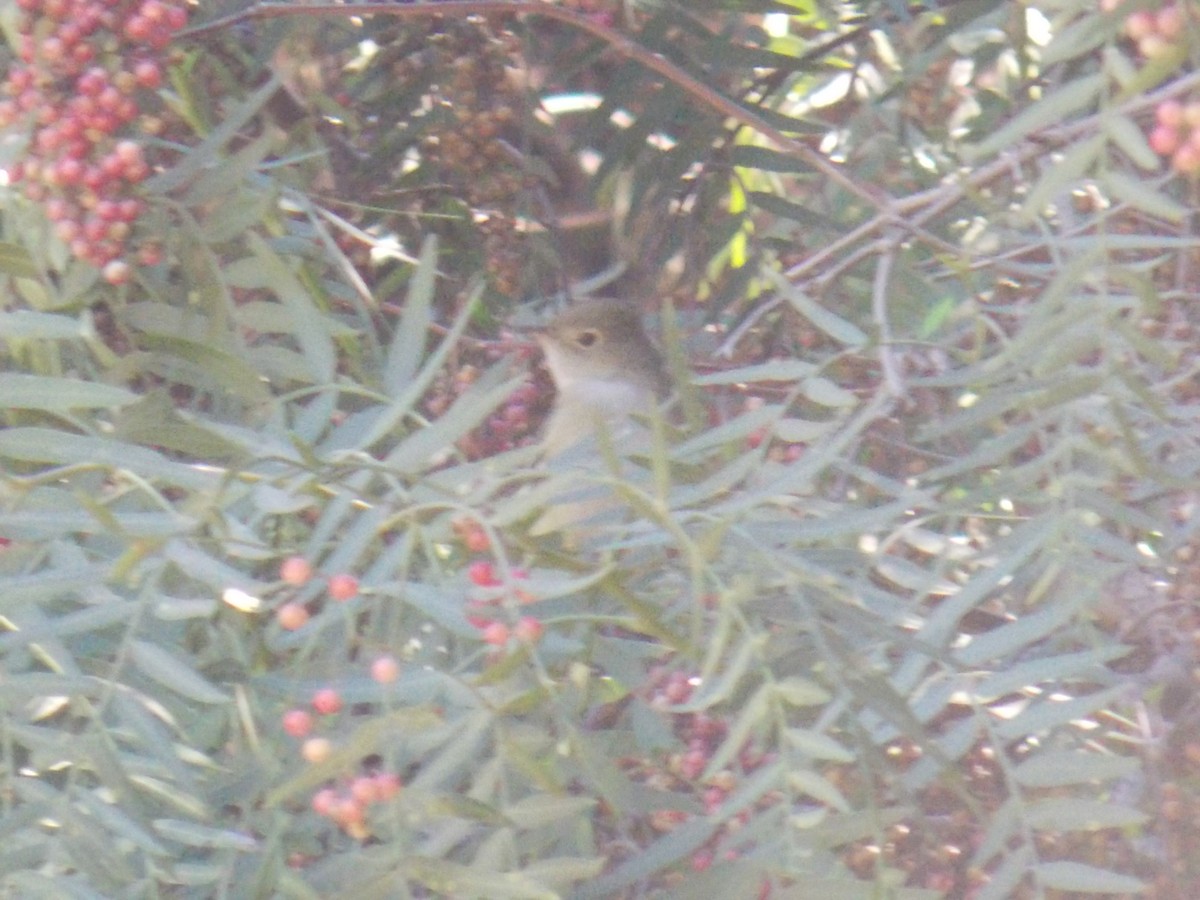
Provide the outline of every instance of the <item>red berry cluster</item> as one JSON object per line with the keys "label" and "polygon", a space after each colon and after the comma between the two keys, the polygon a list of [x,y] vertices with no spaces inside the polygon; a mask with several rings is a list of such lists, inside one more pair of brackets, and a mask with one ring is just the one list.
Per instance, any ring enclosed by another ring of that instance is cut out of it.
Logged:
{"label": "red berry cluster", "polygon": [[[1137,46],[1140,53],[1148,60],[1163,55],[1182,39],[1187,15],[1181,2],[1167,3],[1156,10],[1140,9],[1130,13],[1124,24],[1124,32]],[[1101,5],[1105,11],[1110,11],[1122,5],[1125,0],[1104,0]]]}
{"label": "red berry cluster", "polygon": [[330,819],[352,837],[360,840],[369,837],[371,833],[367,823],[367,807],[392,799],[400,793],[403,783],[396,773],[380,771],[372,774],[361,774],[347,781],[341,788],[327,787],[316,792],[312,799],[312,809],[320,815]]}
{"label": "red berry cluster", "polygon": [[[187,21],[187,8],[178,0],[16,0],[22,12],[18,25],[20,62],[10,68],[3,85],[4,100],[0,100],[0,129],[23,123],[32,131],[25,158],[9,169],[9,181],[22,183],[25,197],[43,205],[55,231],[76,257],[104,268],[105,277],[114,284],[127,280],[131,270],[123,260],[134,224],[144,210],[144,203],[136,194],[136,186],[152,172],[140,143],[128,135],[142,110],[143,92],[156,90],[162,83],[161,52]],[[140,254],[143,264],[154,264],[161,253],[155,245],[146,245]]]}
{"label": "red berry cluster", "polygon": [[[468,621],[477,628],[484,643],[498,647],[505,647],[512,637],[522,644],[531,645],[539,642],[546,626],[534,616],[523,616],[510,628],[508,624],[494,618],[494,609],[510,597],[505,581],[495,570],[492,562],[485,560],[476,560],[467,567],[467,577],[478,590],[468,597]],[[512,587],[511,599],[522,604],[534,602],[537,598],[523,587]],[[508,572],[510,582],[524,581],[529,577],[525,569],[513,568]]]}
{"label": "red berry cluster", "polygon": [[[277,623],[286,631],[295,631],[305,626],[311,617],[308,606],[296,599],[288,599],[275,609]],[[281,561],[279,572],[280,580],[290,587],[300,587],[306,584],[315,573],[313,566],[305,557],[294,556]],[[359,595],[360,587],[358,579],[349,573],[340,572],[329,576],[327,583],[328,596],[337,603],[346,602]]]}
{"label": "red berry cluster", "polygon": [[1156,153],[1169,158],[1173,169],[1182,174],[1193,176],[1200,174],[1200,100],[1191,101],[1185,104],[1171,98],[1158,105],[1155,112],[1155,126],[1149,136],[1149,143]]}
{"label": "red berry cluster", "polygon": [[[361,774],[347,781],[342,789],[327,787],[317,791],[312,797],[312,807],[319,815],[329,818],[354,838],[364,839],[371,834],[367,821],[367,806],[395,798],[401,788],[401,779],[396,773],[380,770],[370,774]],[[318,722],[307,708],[295,707],[284,712],[281,720],[283,729],[289,736],[301,741],[300,754],[310,764],[319,764],[329,759],[334,751],[334,743],[329,738],[312,734]],[[343,698],[335,687],[323,687],[312,694],[310,705],[319,716],[334,716],[343,709]],[[395,681],[399,673],[399,663],[391,656],[380,656],[371,664],[371,677],[380,684],[387,684]]]}

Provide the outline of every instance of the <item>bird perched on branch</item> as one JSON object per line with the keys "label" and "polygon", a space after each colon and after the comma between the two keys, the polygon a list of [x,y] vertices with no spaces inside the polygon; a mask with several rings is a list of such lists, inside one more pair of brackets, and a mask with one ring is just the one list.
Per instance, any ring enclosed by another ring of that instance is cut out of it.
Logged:
{"label": "bird perched on branch", "polygon": [[[595,448],[585,446],[601,438],[609,439],[622,450],[637,429],[631,416],[648,413],[670,390],[662,354],[646,334],[640,309],[630,301],[592,300],[578,303],[533,333],[545,354],[545,360],[556,389],[556,399],[544,434],[545,453],[551,464],[577,465],[591,473],[604,474]],[[596,497],[551,506],[535,523],[532,534],[545,534],[589,518],[612,504]]]}

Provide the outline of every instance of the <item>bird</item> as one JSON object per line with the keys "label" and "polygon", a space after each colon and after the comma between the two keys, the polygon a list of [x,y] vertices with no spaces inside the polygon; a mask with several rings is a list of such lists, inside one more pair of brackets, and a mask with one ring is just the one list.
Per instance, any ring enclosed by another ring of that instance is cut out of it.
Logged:
{"label": "bird", "polygon": [[[575,303],[532,334],[542,349],[557,394],[541,441],[546,459],[552,468],[580,467],[587,474],[607,474],[594,442],[610,438],[614,446],[627,447],[636,436],[635,414],[649,414],[655,405],[669,394],[670,384],[662,354],[647,335],[639,306],[627,300],[595,299]],[[550,505],[533,525],[534,536],[561,530],[595,516],[613,505],[611,498],[593,496]],[[596,494],[595,485],[584,493]]]}

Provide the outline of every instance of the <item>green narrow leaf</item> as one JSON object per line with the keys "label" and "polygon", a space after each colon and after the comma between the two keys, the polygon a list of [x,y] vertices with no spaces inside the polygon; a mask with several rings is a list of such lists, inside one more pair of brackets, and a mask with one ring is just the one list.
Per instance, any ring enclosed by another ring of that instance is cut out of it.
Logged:
{"label": "green narrow leaf", "polygon": [[968,162],[977,162],[1009,148],[1032,132],[1053,125],[1060,125],[1078,111],[1095,103],[1106,81],[1106,76],[1098,73],[1070,80],[1041,100],[1024,110],[1008,123],[995,131],[985,140],[964,149],[963,156]]}
{"label": "green narrow leaf", "polygon": [[1107,755],[1096,752],[1066,751],[1041,751],[1020,764],[1015,771],[1017,781],[1027,787],[1059,787],[1076,784],[1107,781],[1116,778],[1130,777],[1140,769],[1140,761],[1135,757]]}
{"label": "green narrow leaf", "polygon": [[292,333],[300,345],[315,383],[329,383],[335,376],[337,361],[332,339],[323,316],[316,307],[311,296],[291,270],[255,231],[249,231],[247,240],[270,286],[291,314],[294,325]]}
{"label": "green narrow leaf", "polygon": [[78,318],[28,310],[18,310],[13,312],[0,312],[0,339],[21,339],[72,340],[81,338],[94,337],[90,314],[85,314]]}
{"label": "green narrow leaf", "polygon": [[241,852],[253,852],[261,848],[259,842],[249,835],[224,829],[214,828],[184,820],[165,818],[153,820],[152,826],[159,834],[175,842],[194,847],[234,850]]}
{"label": "green narrow leaf", "polygon": [[773,269],[764,267],[764,274],[776,287],[792,307],[818,329],[834,340],[846,346],[861,347],[867,344],[869,338],[858,326],[820,305]]}
{"label": "green narrow leaf", "polygon": [[188,152],[175,167],[148,179],[144,184],[144,189],[154,194],[164,194],[192,181],[206,168],[219,167],[225,145],[242,131],[246,124],[255,117],[280,89],[280,83],[276,75],[272,75],[252,94],[241,103],[228,110],[223,121],[207,135],[201,144]]}
{"label": "green narrow leaf", "polygon": [[569,819],[589,816],[597,804],[597,799],[590,797],[559,796],[548,794],[533,794],[503,808],[503,814],[518,827],[528,829],[539,828]]}
{"label": "green narrow leaf", "polygon": [[186,698],[205,704],[218,704],[227,702],[230,698],[197,673],[181,660],[156,644],[137,639],[130,645],[130,654],[133,661],[144,674]]}
{"label": "green narrow leaf", "polygon": [[423,243],[418,261],[412,273],[402,315],[388,353],[383,378],[384,387],[390,395],[397,395],[408,385],[421,364],[428,341],[438,256],[438,243],[436,235],[428,235]]}
{"label": "green narrow leaf", "polygon": [[428,467],[436,455],[447,450],[459,439],[481,423],[526,380],[524,374],[496,385],[488,385],[491,373],[500,374],[498,368],[481,377],[469,391],[456,399],[452,406],[438,419],[415,432],[399,444],[385,459],[385,465],[401,472],[417,471]]}
{"label": "green narrow leaf", "polygon": [[989,873],[989,879],[982,887],[975,900],[1009,900],[1016,895],[1015,889],[1028,874],[1031,860],[1031,854],[1027,846],[1021,846],[1003,855],[999,866]]}
{"label": "green narrow leaf", "polygon": [[1112,688],[1069,700],[1043,699],[1033,704],[1018,715],[996,726],[995,733],[1004,740],[1011,740],[1037,733],[1089,716],[1113,703],[1121,694],[1123,688]]}
{"label": "green narrow leaf", "polygon": [[805,380],[803,384],[803,395],[813,403],[830,408],[844,409],[858,405],[858,398],[853,392],[841,387],[830,380],[822,377],[812,377]]}
{"label": "green narrow leaf", "polygon": [[812,443],[827,434],[837,424],[834,420],[818,421],[795,418],[783,418],[774,423],[774,434],[779,440],[791,443]]}
{"label": "green narrow leaf", "polygon": [[85,465],[132,471],[143,477],[197,490],[212,490],[220,483],[222,472],[202,470],[194,466],[173,462],[152,450],[117,441],[43,428],[12,427],[0,431],[0,457],[44,464]]}
{"label": "green narrow leaf", "polygon": [[1100,179],[1102,185],[1113,197],[1139,210],[1162,220],[1175,223],[1182,222],[1192,211],[1174,199],[1155,190],[1152,186],[1121,172],[1111,170],[1104,173]]}
{"label": "green narrow leaf", "polygon": [[1147,889],[1145,883],[1135,878],[1081,863],[1068,861],[1057,861],[1037,864],[1033,868],[1034,873],[1043,885],[1060,890],[1109,894],[1140,893]]}
{"label": "green narrow leaf", "polygon": [[1102,116],[1101,123],[1105,132],[1137,166],[1147,171],[1157,171],[1161,163],[1160,158],[1150,146],[1142,129],[1130,118],[1114,111],[1108,111]]}
{"label": "green narrow leaf", "polygon": [[710,776],[728,765],[742,750],[752,735],[766,720],[770,712],[771,704],[770,685],[762,685],[741,707],[736,718],[729,725],[728,733],[720,745],[712,754],[705,769],[705,777]]}
{"label": "green narrow leaf", "polygon": [[137,400],[137,395],[123,388],[101,383],[65,378],[16,373],[0,373],[0,408],[35,409],[62,412],[74,409],[119,407]]}
{"label": "green narrow leaf", "polygon": [[1034,828],[1055,832],[1070,831],[1094,831],[1109,828],[1124,828],[1143,824],[1148,817],[1144,812],[1107,801],[1065,797],[1055,797],[1034,802],[1027,805],[1025,812],[1026,821]]}
{"label": "green narrow leaf", "polygon": [[693,383],[700,386],[766,382],[772,381],[793,382],[810,375],[817,370],[815,365],[801,360],[793,359],[773,359],[768,362],[721,371],[693,378]]}

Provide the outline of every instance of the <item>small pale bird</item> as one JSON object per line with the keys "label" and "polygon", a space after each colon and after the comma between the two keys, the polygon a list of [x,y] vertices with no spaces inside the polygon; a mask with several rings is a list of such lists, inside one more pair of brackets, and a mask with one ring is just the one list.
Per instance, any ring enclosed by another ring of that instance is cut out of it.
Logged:
{"label": "small pale bird", "polygon": [[[555,402],[544,434],[544,447],[550,464],[578,465],[596,474],[606,474],[598,458],[587,446],[602,427],[619,448],[634,430],[630,415],[648,412],[670,389],[662,355],[646,334],[640,309],[630,301],[592,300],[577,303],[535,333],[556,388]],[[550,506],[534,525],[533,534],[549,533],[586,519],[612,504],[593,498]]]}

